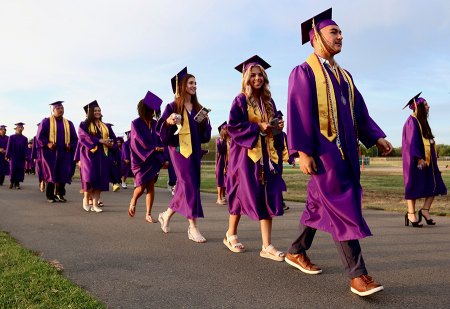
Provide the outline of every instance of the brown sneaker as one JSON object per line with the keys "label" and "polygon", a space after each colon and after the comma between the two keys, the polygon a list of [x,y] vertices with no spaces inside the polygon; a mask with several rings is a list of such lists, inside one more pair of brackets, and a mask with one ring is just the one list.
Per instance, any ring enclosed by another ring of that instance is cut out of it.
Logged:
{"label": "brown sneaker", "polygon": [[318,267],[312,263],[311,262],[309,258],[306,254],[291,254],[289,252],[285,258],[286,263],[296,268],[305,273],[313,275],[322,273],[322,269]]}
{"label": "brown sneaker", "polygon": [[383,290],[385,288],[380,284],[376,283],[372,278],[371,276],[367,275],[362,275],[360,276],[352,279],[351,282],[351,291],[356,294],[360,296],[367,296],[372,294]]}

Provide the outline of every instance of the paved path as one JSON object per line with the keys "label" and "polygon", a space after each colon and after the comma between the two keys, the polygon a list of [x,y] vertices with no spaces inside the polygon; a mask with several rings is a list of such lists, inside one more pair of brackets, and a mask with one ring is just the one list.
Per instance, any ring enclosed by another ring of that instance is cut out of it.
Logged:
{"label": "paved path", "polygon": [[[309,254],[313,261],[324,269],[323,274],[316,276],[306,275],[284,263],[270,261],[259,257],[260,243],[259,224],[246,218],[241,219],[239,237],[249,250],[243,254],[232,254],[222,243],[227,224],[227,208],[214,205],[215,195],[201,194],[206,219],[199,220],[199,225],[208,242],[204,244],[195,244],[187,239],[187,221],[178,214],[173,217],[170,234],[163,234],[158,224],[146,224],[143,199],[139,200],[136,216],[130,220],[127,213],[131,189],[104,193],[103,198],[106,205],[102,214],[86,213],[81,206],[80,184],[76,182],[67,188],[67,204],[48,204],[43,193],[37,191],[37,179],[28,175],[21,191],[9,190],[7,186],[0,187],[0,230],[7,231],[27,248],[41,252],[45,259],[57,259],[64,267],[63,274],[104,302],[111,308],[370,308],[450,308],[450,218],[437,217],[438,226],[418,229],[404,227],[401,214],[370,210],[365,210],[365,216],[375,236],[362,240],[363,253],[370,273],[385,286],[385,291],[366,298],[360,298],[349,291],[348,281],[342,270],[332,239],[328,234],[318,232]],[[286,249],[296,235],[299,215],[303,206],[297,203],[287,203],[291,208],[283,217],[274,219],[273,243],[281,249]],[[157,189],[153,215],[166,209],[170,197],[166,190]]]}

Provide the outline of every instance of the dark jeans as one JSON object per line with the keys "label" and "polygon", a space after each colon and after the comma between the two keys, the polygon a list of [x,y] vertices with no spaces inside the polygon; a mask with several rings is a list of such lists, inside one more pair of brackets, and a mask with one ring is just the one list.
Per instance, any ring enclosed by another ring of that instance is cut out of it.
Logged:
{"label": "dark jeans", "polygon": [[[355,278],[367,273],[364,260],[361,252],[361,248],[358,239],[345,241],[334,241],[343,266],[348,275],[349,278]],[[316,231],[316,229],[306,226],[300,223],[299,228],[299,236],[292,244],[288,251],[291,254],[306,254],[306,251],[311,247]]]}

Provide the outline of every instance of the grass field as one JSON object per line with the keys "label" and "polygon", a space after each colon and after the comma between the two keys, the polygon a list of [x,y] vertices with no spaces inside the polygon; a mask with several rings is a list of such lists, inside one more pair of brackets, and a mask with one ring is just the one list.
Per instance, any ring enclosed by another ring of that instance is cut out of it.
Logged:
{"label": "grass field", "polygon": [[[401,164],[403,163],[399,158],[394,159],[372,159],[370,165],[365,167],[361,174],[361,184],[363,188],[363,208],[380,209],[390,211],[405,212],[407,207],[404,198],[403,175]],[[284,194],[285,200],[304,202],[306,198],[306,185],[310,177],[301,173],[298,167],[294,168],[287,166],[284,169],[283,178],[287,185],[288,191]],[[215,178],[215,169],[213,165],[202,165],[201,190],[205,192],[217,193]],[[437,215],[450,215],[449,196],[437,196],[433,204],[431,213]],[[447,162],[440,162],[439,165],[445,183],[449,188],[450,182],[450,170],[447,166]],[[158,181],[156,185],[160,187],[165,187],[168,179],[167,170],[162,170]],[[416,205],[418,210],[421,206],[421,201]]]}
{"label": "grass field", "polygon": [[60,265],[57,261],[47,262],[41,259],[38,254],[22,247],[6,233],[0,231],[0,308],[106,308],[106,306],[91,296],[85,291],[71,282],[60,274],[62,270]]}

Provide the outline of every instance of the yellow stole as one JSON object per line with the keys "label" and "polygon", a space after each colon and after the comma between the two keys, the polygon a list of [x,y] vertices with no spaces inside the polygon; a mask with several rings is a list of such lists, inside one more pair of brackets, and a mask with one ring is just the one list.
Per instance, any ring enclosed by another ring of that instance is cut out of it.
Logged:
{"label": "yellow stole", "polygon": [[[261,136],[259,136],[257,143],[254,148],[248,150],[248,157],[255,163],[262,158],[263,154],[262,151],[262,147]],[[268,150],[269,156],[271,161],[278,163],[278,155],[274,146],[274,142],[273,137],[267,136],[269,135],[265,136],[266,140],[266,145],[268,145]],[[247,105],[248,118],[250,122],[257,123],[262,122],[262,116],[258,108],[255,109],[249,105]]]}
{"label": "yellow stole", "polygon": [[179,135],[179,140],[180,154],[184,156],[185,158],[189,158],[192,153],[192,149],[191,136],[189,120],[188,115],[186,108],[183,108],[183,125],[178,135]]}
{"label": "yellow stole", "polygon": [[[336,138],[337,131],[336,127],[331,124],[334,120],[337,127],[337,111],[336,98],[332,81],[317,55],[313,52],[306,61],[313,71],[315,78],[319,117],[320,133],[331,142]],[[350,89],[349,95],[352,112],[352,116],[353,118],[354,96],[354,85],[352,80],[345,70],[344,70],[338,66],[339,71],[349,85]],[[333,121],[332,117],[336,117]],[[354,118],[352,122],[356,122]],[[339,74],[337,78],[339,81]],[[332,111],[334,111],[334,116]]]}
{"label": "yellow stole", "polygon": [[282,154],[282,158],[283,162],[288,162],[289,160],[289,155],[287,147],[287,142],[285,137],[283,135],[283,140],[284,148]]}
{"label": "yellow stole", "polygon": [[[424,146],[425,154],[425,159],[427,166],[429,166],[431,161],[431,144],[430,140],[424,137],[423,138],[423,133],[422,128],[419,121],[418,122],[416,114],[415,112],[412,116],[415,118],[416,118],[421,134],[422,141]],[[436,147],[436,143],[433,143],[434,147],[435,153],[437,153]]]}
{"label": "yellow stole", "polygon": [[[100,120],[100,131],[103,139],[105,140],[109,138],[109,130],[107,126],[102,122]],[[94,134],[97,135],[98,129],[96,125],[92,122],[89,126],[88,130],[90,134]],[[103,144],[103,148],[105,156],[108,156],[108,148],[107,146]],[[97,151],[98,147],[96,145],[94,148],[90,150],[93,154],[94,153]]]}
{"label": "yellow stole", "polygon": [[[50,123],[50,127],[49,140],[50,143],[56,144],[57,140],[57,128],[56,119],[52,114],[49,119]],[[63,118],[64,132],[64,144],[69,146],[70,142],[70,126],[68,120],[65,118]]]}

